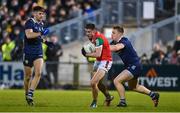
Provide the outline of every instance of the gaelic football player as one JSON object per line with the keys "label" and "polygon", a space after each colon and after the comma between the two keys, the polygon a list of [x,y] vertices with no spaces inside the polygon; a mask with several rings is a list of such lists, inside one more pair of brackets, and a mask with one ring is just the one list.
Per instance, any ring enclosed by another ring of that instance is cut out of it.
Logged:
{"label": "gaelic football player", "polygon": [[125,90],[123,84],[123,83],[128,81],[128,84],[129,88],[137,92],[145,94],[150,96],[154,103],[155,108],[156,107],[158,106],[159,94],[155,92],[151,91],[145,87],[139,84],[138,83],[138,77],[141,73],[142,69],[142,66],[140,62],[140,58],[138,57],[136,52],[132,46],[130,41],[125,37],[123,36],[124,30],[122,27],[118,26],[114,26],[112,32],[112,40],[113,40],[110,46],[110,50],[117,53],[122,60],[125,66],[125,68],[114,80],[114,84],[117,90],[120,97],[120,101],[118,105],[116,106],[121,107],[127,107],[125,95]]}
{"label": "gaelic football player", "polygon": [[[43,55],[42,44],[41,44],[43,41],[42,37],[44,34],[44,36],[48,34],[49,33],[49,29],[43,27],[43,21],[45,14],[45,10],[44,8],[39,6],[35,6],[32,11],[33,17],[27,20],[25,24],[25,29],[24,48],[24,56],[23,60],[24,68],[24,72],[25,74],[24,79],[25,97],[27,102],[31,107],[33,104],[33,97],[34,91],[36,88],[39,82],[41,75],[43,64]],[[34,65],[34,76],[32,76],[32,68]]]}
{"label": "gaelic football player", "polygon": [[95,52],[90,53],[86,53],[83,48],[82,50],[82,54],[85,56],[90,57],[95,57],[96,59],[95,63],[94,64],[92,77],[90,82],[92,89],[92,94],[93,100],[90,106],[90,107],[95,108],[97,107],[98,91],[98,87],[100,91],[105,95],[106,99],[105,101],[107,106],[109,106],[111,101],[112,101],[114,97],[110,95],[108,91],[106,86],[102,83],[102,80],[105,75],[111,67],[112,63],[112,60],[111,53],[108,41],[103,34],[102,34],[96,30],[95,25],[90,23],[85,26],[85,31],[86,35],[90,41],[94,44],[95,44],[96,48]]}

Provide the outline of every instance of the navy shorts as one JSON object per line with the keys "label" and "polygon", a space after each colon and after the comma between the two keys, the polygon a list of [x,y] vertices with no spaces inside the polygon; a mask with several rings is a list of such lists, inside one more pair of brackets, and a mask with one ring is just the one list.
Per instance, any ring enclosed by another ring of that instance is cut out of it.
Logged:
{"label": "navy shorts", "polygon": [[142,69],[142,65],[140,64],[130,64],[132,65],[128,65],[126,68],[130,73],[131,71],[131,74],[135,77],[133,78],[137,78],[141,75]]}
{"label": "navy shorts", "polygon": [[23,58],[23,62],[24,66],[33,67],[33,63],[36,59],[41,58],[43,58],[43,55],[41,54],[37,55],[39,54],[35,55],[29,54],[24,54]]}

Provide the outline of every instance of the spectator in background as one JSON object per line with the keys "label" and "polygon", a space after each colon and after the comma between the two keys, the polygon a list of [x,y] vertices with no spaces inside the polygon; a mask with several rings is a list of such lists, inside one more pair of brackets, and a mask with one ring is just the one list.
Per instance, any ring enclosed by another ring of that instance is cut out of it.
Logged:
{"label": "spectator in background", "polygon": [[80,9],[80,5],[78,4],[74,4],[76,5],[72,5],[70,10],[69,13],[69,18],[74,18],[80,16],[82,14],[82,10]]}
{"label": "spectator in background", "polygon": [[179,35],[177,36],[176,37],[176,41],[174,42],[173,49],[177,54],[178,50],[180,50],[180,35]]}
{"label": "spectator in background", "polygon": [[152,64],[156,64],[157,61],[160,55],[160,50],[161,52],[160,47],[160,45],[159,44],[155,44],[153,50],[153,52],[151,56],[150,60]]}
{"label": "spectator in background", "polygon": [[155,64],[161,65],[162,64],[168,64],[168,61],[166,57],[165,58],[165,53],[162,51],[159,52],[159,57],[158,58],[155,62]]}
{"label": "spectator in background", "polygon": [[168,45],[166,46],[166,50],[167,50],[165,55],[166,59],[168,62],[169,64],[170,62],[170,60],[172,56],[173,52],[172,46]]}
{"label": "spectator in background", "polygon": [[20,31],[21,33],[20,28],[15,28],[14,30],[13,39],[14,37],[15,47],[13,51],[13,56],[12,57],[14,61],[22,61],[23,55],[23,41],[22,36],[24,36],[20,33]]}
{"label": "spectator in background", "polygon": [[180,50],[178,50],[177,55],[177,65],[180,65]]}
{"label": "spectator in background", "polygon": [[141,63],[144,64],[149,64],[150,63],[146,53],[144,53],[141,57]]}
{"label": "spectator in background", "polygon": [[1,47],[2,51],[2,57],[3,61],[12,61],[12,58],[13,54],[12,53],[15,47],[15,43],[13,40],[12,42],[9,36],[10,35],[7,35],[5,39],[5,43],[1,45],[3,46]]}
{"label": "spectator in background", "polygon": [[88,14],[88,15],[93,12],[93,9],[89,3],[85,3],[84,6],[84,14]]}
{"label": "spectator in background", "polygon": [[66,10],[63,8],[61,8],[58,13],[58,19],[57,17],[58,21],[58,22],[62,22],[68,19],[68,15]]}
{"label": "spectator in background", "polygon": [[[47,59],[46,62],[47,60],[46,67],[48,80],[50,84],[53,87],[51,88],[56,88],[54,89],[58,88],[58,69],[59,61],[59,57],[62,56],[63,53],[61,45],[58,42],[58,37],[54,35],[49,39],[53,42],[53,45],[54,43],[53,47],[49,47],[48,45],[46,52]],[[51,76],[50,76],[52,72],[53,76],[53,80],[55,81],[52,81]]]}
{"label": "spectator in background", "polygon": [[176,64],[177,62],[177,56],[176,52],[173,52],[169,63],[172,64]]}
{"label": "spectator in background", "polygon": [[178,52],[180,49],[180,35],[178,35],[177,34],[176,39],[174,43],[173,48],[172,55],[170,59],[170,64],[177,64],[178,62]]}

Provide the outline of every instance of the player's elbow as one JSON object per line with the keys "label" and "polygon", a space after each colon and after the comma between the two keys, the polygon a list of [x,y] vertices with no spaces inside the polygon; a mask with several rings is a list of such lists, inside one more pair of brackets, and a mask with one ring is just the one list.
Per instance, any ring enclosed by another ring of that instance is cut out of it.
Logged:
{"label": "player's elbow", "polygon": [[27,38],[33,38],[33,35],[31,33],[27,32],[26,35]]}

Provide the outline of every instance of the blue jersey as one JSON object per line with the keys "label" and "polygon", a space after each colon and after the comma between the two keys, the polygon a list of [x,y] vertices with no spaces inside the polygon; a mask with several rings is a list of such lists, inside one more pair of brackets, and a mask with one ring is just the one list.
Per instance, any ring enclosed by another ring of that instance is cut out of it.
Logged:
{"label": "blue jersey", "polygon": [[122,60],[126,67],[128,67],[130,65],[136,65],[140,64],[140,58],[138,56],[131,43],[126,37],[122,37],[121,40],[117,41],[119,42],[114,42],[114,41],[110,44],[114,44],[121,43],[124,45],[124,48],[118,51],[116,51],[116,52]]}
{"label": "blue jersey", "polygon": [[[41,36],[36,37],[38,38],[34,38],[28,39],[25,34],[24,43],[24,53],[26,54],[37,55],[41,55],[43,54],[42,45],[42,40]],[[44,28],[43,29],[43,24],[41,23],[36,22],[33,18],[30,18],[30,19],[26,21],[25,26],[25,30],[28,29],[32,29],[34,33],[35,32],[41,32]]]}

